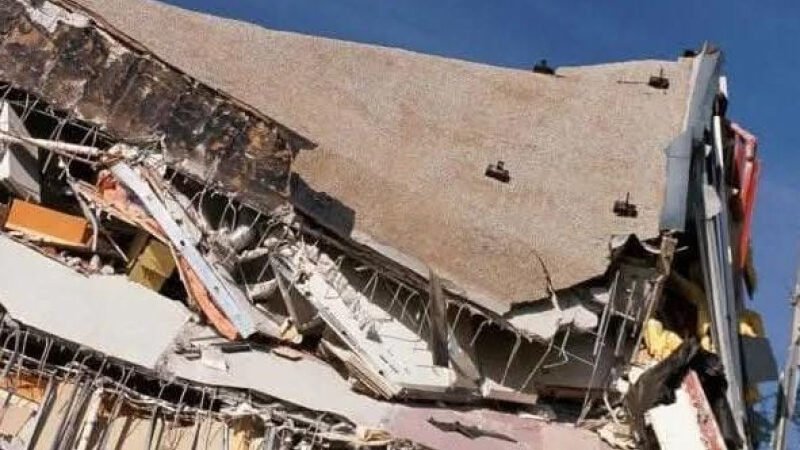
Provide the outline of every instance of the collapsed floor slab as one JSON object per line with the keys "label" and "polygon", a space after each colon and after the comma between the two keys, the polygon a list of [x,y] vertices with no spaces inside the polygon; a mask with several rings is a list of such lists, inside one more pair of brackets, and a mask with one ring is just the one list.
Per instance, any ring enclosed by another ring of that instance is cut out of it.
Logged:
{"label": "collapsed floor slab", "polygon": [[174,338],[191,316],[184,307],[120,276],[94,275],[86,276],[1,234],[0,237],[0,302],[12,316],[32,326],[148,368],[154,368],[162,355],[170,346]]}

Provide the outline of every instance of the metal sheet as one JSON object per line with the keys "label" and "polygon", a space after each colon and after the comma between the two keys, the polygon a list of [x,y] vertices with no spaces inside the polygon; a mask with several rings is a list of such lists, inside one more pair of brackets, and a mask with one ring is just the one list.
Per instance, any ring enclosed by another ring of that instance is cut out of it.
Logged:
{"label": "metal sheet", "polygon": [[791,419],[795,411],[798,392],[798,373],[800,369],[800,266],[798,266],[791,302],[793,313],[793,318],[791,323],[790,340],[784,369],[782,374],[776,410],[776,425],[773,437],[773,449],[778,450],[787,450],[787,433],[791,426]]}
{"label": "metal sheet", "polygon": [[673,140],[666,150],[667,162],[667,180],[664,204],[661,211],[660,226],[661,230],[669,230],[682,231],[685,227],[687,216],[687,206],[689,186],[689,179],[691,162],[692,136],[690,132],[686,130]]}
{"label": "metal sheet", "polygon": [[431,324],[432,343],[429,343],[432,354],[434,366],[448,367],[449,360],[448,343],[448,327],[446,313],[447,307],[442,290],[441,281],[439,277],[431,270],[429,278],[430,282],[429,290],[428,308]]}
{"label": "metal sheet", "polygon": [[755,385],[765,382],[773,382],[778,380],[778,369],[773,350],[768,339],[763,337],[759,337],[741,336],[744,365],[744,370],[746,374],[748,384]]}
{"label": "metal sheet", "polygon": [[716,94],[722,57],[721,53],[706,44],[694,61],[688,107],[684,118],[683,133],[676,137],[666,150],[667,160],[666,187],[665,198],[660,217],[660,229],[666,230],[684,231],[686,224],[690,177],[691,152],[695,142],[702,142],[703,133],[711,113],[711,107]]}

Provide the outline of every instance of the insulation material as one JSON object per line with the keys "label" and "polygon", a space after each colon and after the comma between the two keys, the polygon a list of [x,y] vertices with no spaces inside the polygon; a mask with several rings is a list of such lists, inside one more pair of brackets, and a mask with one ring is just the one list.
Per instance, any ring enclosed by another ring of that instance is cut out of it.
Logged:
{"label": "insulation material", "polygon": [[57,211],[31,203],[16,199],[12,202],[5,225],[5,229],[21,232],[32,239],[39,240],[50,244],[74,247],[86,247],[91,230],[88,223],[83,217],[74,216]]}
{"label": "insulation material", "polygon": [[648,319],[645,324],[644,329],[644,340],[648,353],[657,360],[663,360],[679,347],[683,341],[681,337],[676,333],[670,330],[665,329],[662,323],[655,319]]}
{"label": "insulation material", "polygon": [[742,336],[755,337],[765,337],[765,332],[761,315],[752,310],[746,309],[739,313],[739,332]]}
{"label": "insulation material", "polygon": [[739,125],[734,123],[731,127],[734,133],[734,169],[738,177],[738,192],[736,193],[737,207],[742,223],[739,238],[739,267],[743,268],[747,263],[750,247],[750,236],[761,165],[761,161],[757,156],[758,141],[754,136]]}

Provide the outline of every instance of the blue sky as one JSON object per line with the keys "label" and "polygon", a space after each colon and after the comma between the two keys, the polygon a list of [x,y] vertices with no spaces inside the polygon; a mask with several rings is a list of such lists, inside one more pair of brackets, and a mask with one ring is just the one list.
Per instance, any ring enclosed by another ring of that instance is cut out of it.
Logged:
{"label": "blue sky", "polygon": [[761,157],[764,163],[754,227],[755,258],[759,274],[759,291],[751,306],[763,314],[776,355],[782,362],[788,342],[789,312],[788,300],[800,251],[800,130],[800,2],[743,1],[627,1],[607,2],[587,1],[460,0],[167,0],[176,5],[260,24],[272,28],[395,47],[509,67],[530,68],[538,59],[547,58],[551,65],[580,65],[643,58],[676,58],[684,48],[697,48],[705,39],[720,45],[725,53],[730,95],[729,116],[759,137]]}

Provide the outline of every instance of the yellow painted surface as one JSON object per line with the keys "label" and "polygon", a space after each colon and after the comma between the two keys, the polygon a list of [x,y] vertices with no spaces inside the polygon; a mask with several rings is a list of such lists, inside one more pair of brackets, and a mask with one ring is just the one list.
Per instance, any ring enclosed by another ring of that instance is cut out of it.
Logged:
{"label": "yellow painted surface", "polygon": [[156,291],[160,290],[166,280],[176,268],[176,264],[172,254],[168,246],[155,239],[150,239],[148,243],[144,248],[137,258],[133,260],[129,270],[129,278],[134,281]]}
{"label": "yellow painted surface", "polygon": [[659,361],[664,359],[682,344],[682,338],[672,331],[664,328],[662,323],[655,319],[650,319],[645,323],[644,336],[644,340],[649,354],[654,358]]}

